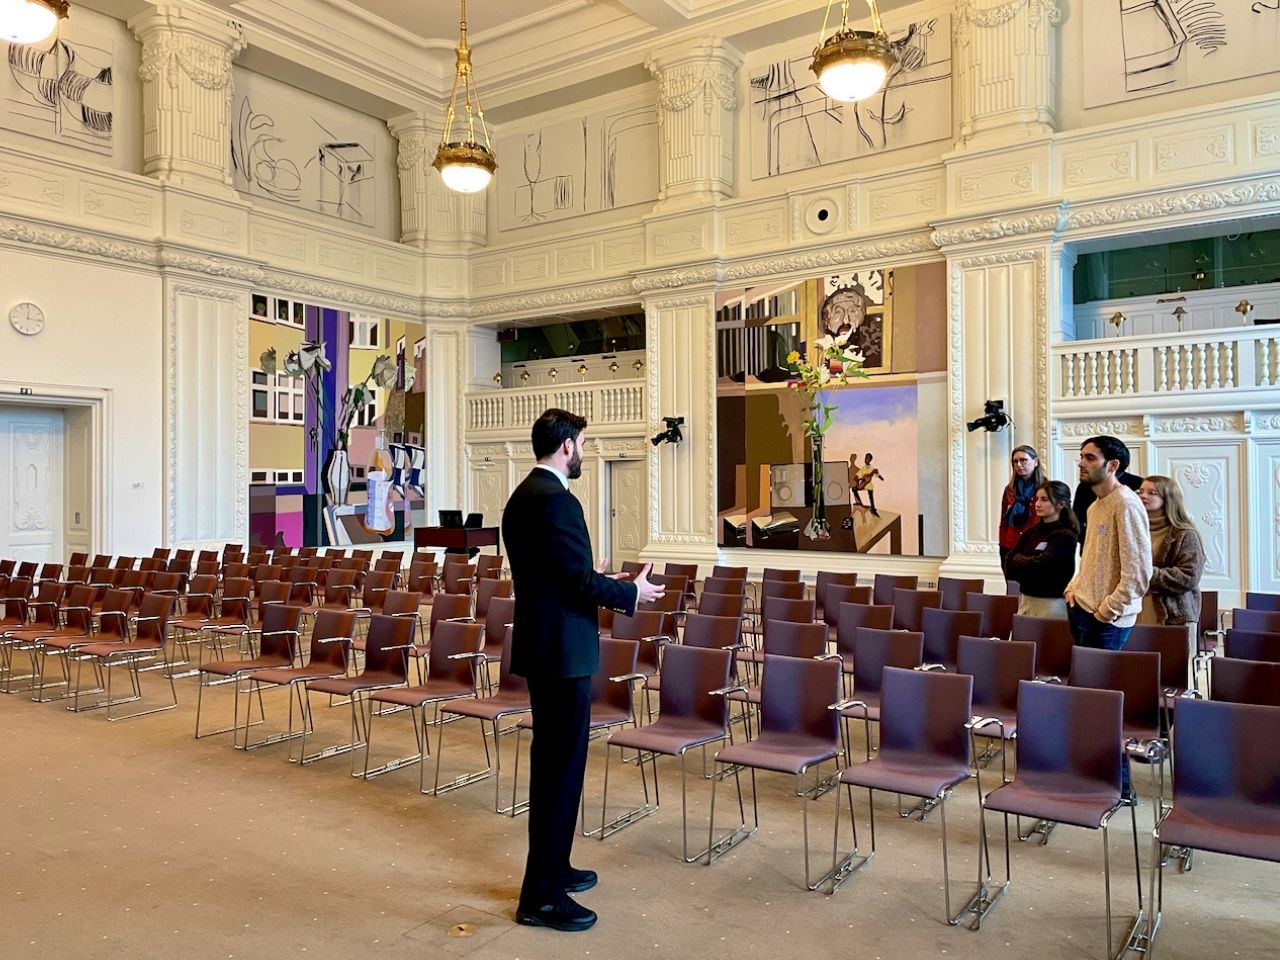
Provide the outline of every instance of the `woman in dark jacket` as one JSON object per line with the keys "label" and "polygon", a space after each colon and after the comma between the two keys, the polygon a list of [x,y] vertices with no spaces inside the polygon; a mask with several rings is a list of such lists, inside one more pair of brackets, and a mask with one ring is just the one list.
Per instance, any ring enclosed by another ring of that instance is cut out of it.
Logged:
{"label": "woman in dark jacket", "polygon": [[1047,480],[1035,448],[1024,445],[1015,448],[1011,455],[1011,479],[1003,490],[1000,509],[999,536],[999,552],[1002,562],[1008,552],[1017,542],[1022,533],[1035,523],[1037,518],[1032,502],[1036,489]]}
{"label": "woman in dark jacket", "polygon": [[1071,508],[1071,489],[1061,481],[1046,481],[1036,487],[1032,506],[1038,521],[1024,532],[1004,559],[1004,571],[1007,580],[1018,583],[1021,589],[1018,614],[1047,618],[1067,619],[1067,610],[1063,594],[1074,573],[1079,530],[1078,523]]}

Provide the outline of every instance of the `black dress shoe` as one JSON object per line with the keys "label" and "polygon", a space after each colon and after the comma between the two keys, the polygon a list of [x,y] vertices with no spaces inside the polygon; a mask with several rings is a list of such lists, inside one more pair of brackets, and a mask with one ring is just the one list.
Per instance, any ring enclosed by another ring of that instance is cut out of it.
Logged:
{"label": "black dress shoe", "polygon": [[535,907],[517,906],[516,921],[521,924],[546,927],[565,932],[573,932],[589,930],[596,922],[597,914],[575,902],[572,898],[565,896],[556,902]]}
{"label": "black dress shoe", "polygon": [[581,869],[569,868],[564,877],[564,888],[567,893],[578,893],[586,891],[597,885],[598,877],[596,871]]}

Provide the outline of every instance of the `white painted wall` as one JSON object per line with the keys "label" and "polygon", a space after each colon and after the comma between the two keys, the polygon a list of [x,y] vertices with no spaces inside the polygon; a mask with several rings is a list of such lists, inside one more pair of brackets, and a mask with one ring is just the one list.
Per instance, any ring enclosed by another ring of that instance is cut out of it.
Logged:
{"label": "white painted wall", "polygon": [[29,254],[0,247],[0,306],[6,316],[12,303],[35,301],[46,313],[46,330],[34,338],[20,335],[5,322],[0,332],[0,379],[10,391],[28,385],[36,395],[65,386],[110,389],[113,445],[105,471],[108,476],[106,542],[94,546],[103,552],[145,556],[163,540],[162,525],[164,497],[162,464],[165,432],[162,387],[163,345],[161,283],[158,275],[42,254]]}

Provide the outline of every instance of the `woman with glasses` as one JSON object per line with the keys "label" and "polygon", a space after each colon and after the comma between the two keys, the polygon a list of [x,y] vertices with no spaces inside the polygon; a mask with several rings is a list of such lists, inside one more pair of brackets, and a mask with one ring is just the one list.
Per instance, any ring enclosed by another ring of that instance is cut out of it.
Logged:
{"label": "woman with glasses", "polygon": [[1046,477],[1035,449],[1025,444],[1015,448],[1011,455],[1012,477],[1003,492],[1000,511],[999,540],[999,553],[1002,562],[1010,550],[1016,545],[1021,534],[1033,524],[1037,518],[1032,504],[1037,488],[1046,481]]}
{"label": "woman with glasses", "polygon": [[1067,609],[1063,594],[1074,573],[1079,530],[1078,522],[1071,508],[1071,489],[1061,481],[1047,481],[1038,485],[1034,493],[1033,508],[1037,521],[1025,531],[1004,558],[1003,564],[1006,580],[1019,583],[1020,591],[1018,614],[1047,618],[1067,619]]}
{"label": "woman with glasses", "polygon": [[1145,478],[1137,493],[1146,510],[1150,527],[1153,565],[1152,574],[1137,622],[1141,624],[1187,625],[1194,632],[1200,616],[1200,596],[1199,583],[1206,562],[1202,542],[1185,506],[1181,486],[1171,477],[1156,475]]}

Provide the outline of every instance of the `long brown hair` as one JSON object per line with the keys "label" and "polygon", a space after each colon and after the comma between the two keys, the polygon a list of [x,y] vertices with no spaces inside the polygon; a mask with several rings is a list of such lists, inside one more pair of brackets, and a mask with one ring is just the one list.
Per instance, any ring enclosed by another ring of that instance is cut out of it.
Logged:
{"label": "long brown hair", "polygon": [[1173,529],[1188,530],[1197,530],[1186,507],[1182,489],[1176,480],[1167,476],[1153,475],[1145,478],[1145,482],[1151,483],[1155,487],[1157,495],[1163,500],[1165,516]]}
{"label": "long brown hair", "polygon": [[1072,531],[1078,539],[1080,531],[1078,519],[1072,508],[1072,493],[1070,487],[1061,481],[1049,480],[1041,483],[1037,486],[1036,492],[1044,491],[1049,499],[1060,511],[1059,522]]}
{"label": "long brown hair", "polygon": [[[1011,452],[1011,462],[1013,456],[1020,452],[1028,455],[1036,461],[1036,465],[1030,477],[1034,489],[1037,489],[1045,483],[1047,478],[1039,455],[1034,448],[1028,445],[1020,445]],[[1011,478],[1006,488],[1016,490],[1016,483],[1019,478],[1015,470],[1011,470]]]}

